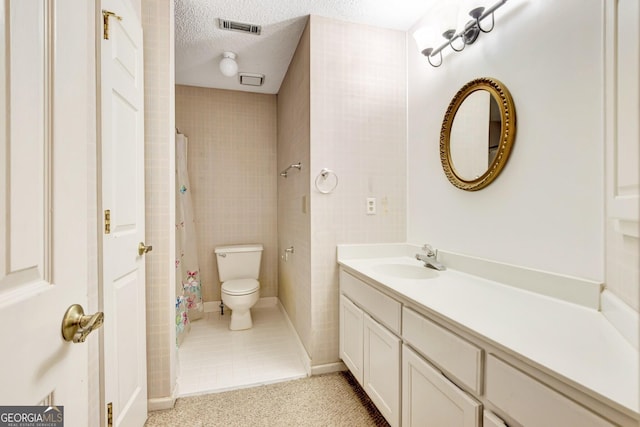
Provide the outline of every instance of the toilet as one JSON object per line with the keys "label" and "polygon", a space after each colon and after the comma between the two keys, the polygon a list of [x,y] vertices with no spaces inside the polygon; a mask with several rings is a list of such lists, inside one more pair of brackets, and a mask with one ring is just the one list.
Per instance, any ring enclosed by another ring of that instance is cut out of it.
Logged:
{"label": "toilet", "polygon": [[258,280],[263,246],[259,244],[252,244],[248,245],[239,245],[223,246],[215,248],[218,268],[218,274],[221,285],[221,295],[224,305],[232,310],[229,328],[231,330],[244,330],[252,327],[251,308],[259,299],[260,284]]}

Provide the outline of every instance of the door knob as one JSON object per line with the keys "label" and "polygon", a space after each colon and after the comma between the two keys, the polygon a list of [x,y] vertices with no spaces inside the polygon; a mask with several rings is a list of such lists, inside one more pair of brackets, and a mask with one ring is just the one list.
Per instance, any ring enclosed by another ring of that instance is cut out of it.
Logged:
{"label": "door knob", "polygon": [[104,321],[104,312],[98,312],[92,315],[85,315],[82,306],[78,304],[72,304],[67,310],[64,315],[61,327],[62,334],[65,341],[72,341],[76,343],[84,342],[89,334],[93,331],[101,327]]}
{"label": "door knob", "polygon": [[138,254],[141,256],[151,251],[152,251],[153,247],[152,245],[147,246],[143,243],[145,242],[140,242],[138,246]]}

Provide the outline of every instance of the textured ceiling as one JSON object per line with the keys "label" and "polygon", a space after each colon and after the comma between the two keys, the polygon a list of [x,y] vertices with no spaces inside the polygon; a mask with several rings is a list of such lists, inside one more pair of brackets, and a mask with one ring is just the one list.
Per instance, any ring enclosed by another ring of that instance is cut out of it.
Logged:
{"label": "textured ceiling", "polygon": [[[266,93],[277,93],[299,40],[308,15],[318,15],[344,21],[406,31],[425,14],[435,0],[175,0],[175,57],[176,63],[175,76],[177,84]],[[231,51],[237,54],[237,61],[240,72],[265,74],[264,86],[259,87],[244,86],[239,84],[238,77],[224,77],[219,70],[218,65],[223,51]],[[261,36],[221,30],[218,25],[218,18],[263,26]]]}

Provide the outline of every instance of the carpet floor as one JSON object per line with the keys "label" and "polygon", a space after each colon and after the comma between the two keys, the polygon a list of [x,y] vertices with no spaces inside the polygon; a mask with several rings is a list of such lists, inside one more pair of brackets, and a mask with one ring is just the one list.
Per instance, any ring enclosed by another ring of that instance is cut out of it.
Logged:
{"label": "carpet floor", "polygon": [[181,398],[177,399],[174,409],[151,412],[145,427],[168,426],[202,427],[217,426],[243,427],[248,426],[343,426],[356,427],[373,426],[388,427],[388,424],[350,373],[346,372],[339,372],[296,380],[212,394]]}

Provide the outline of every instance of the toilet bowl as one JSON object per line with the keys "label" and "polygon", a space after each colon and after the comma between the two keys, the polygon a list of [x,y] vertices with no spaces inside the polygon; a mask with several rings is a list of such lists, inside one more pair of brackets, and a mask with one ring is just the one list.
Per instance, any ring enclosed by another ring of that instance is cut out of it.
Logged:
{"label": "toilet bowl", "polygon": [[235,330],[250,329],[253,325],[250,308],[258,301],[260,293],[260,284],[258,280],[263,246],[259,244],[236,245],[217,247],[215,251],[218,268],[218,274],[221,285],[221,297],[224,305],[231,309],[231,317],[228,329]]}
{"label": "toilet bowl", "polygon": [[252,279],[236,279],[223,282],[221,289],[222,299],[225,305],[232,310],[229,329],[234,330],[243,330],[253,327],[250,309],[259,299],[259,281]]}

